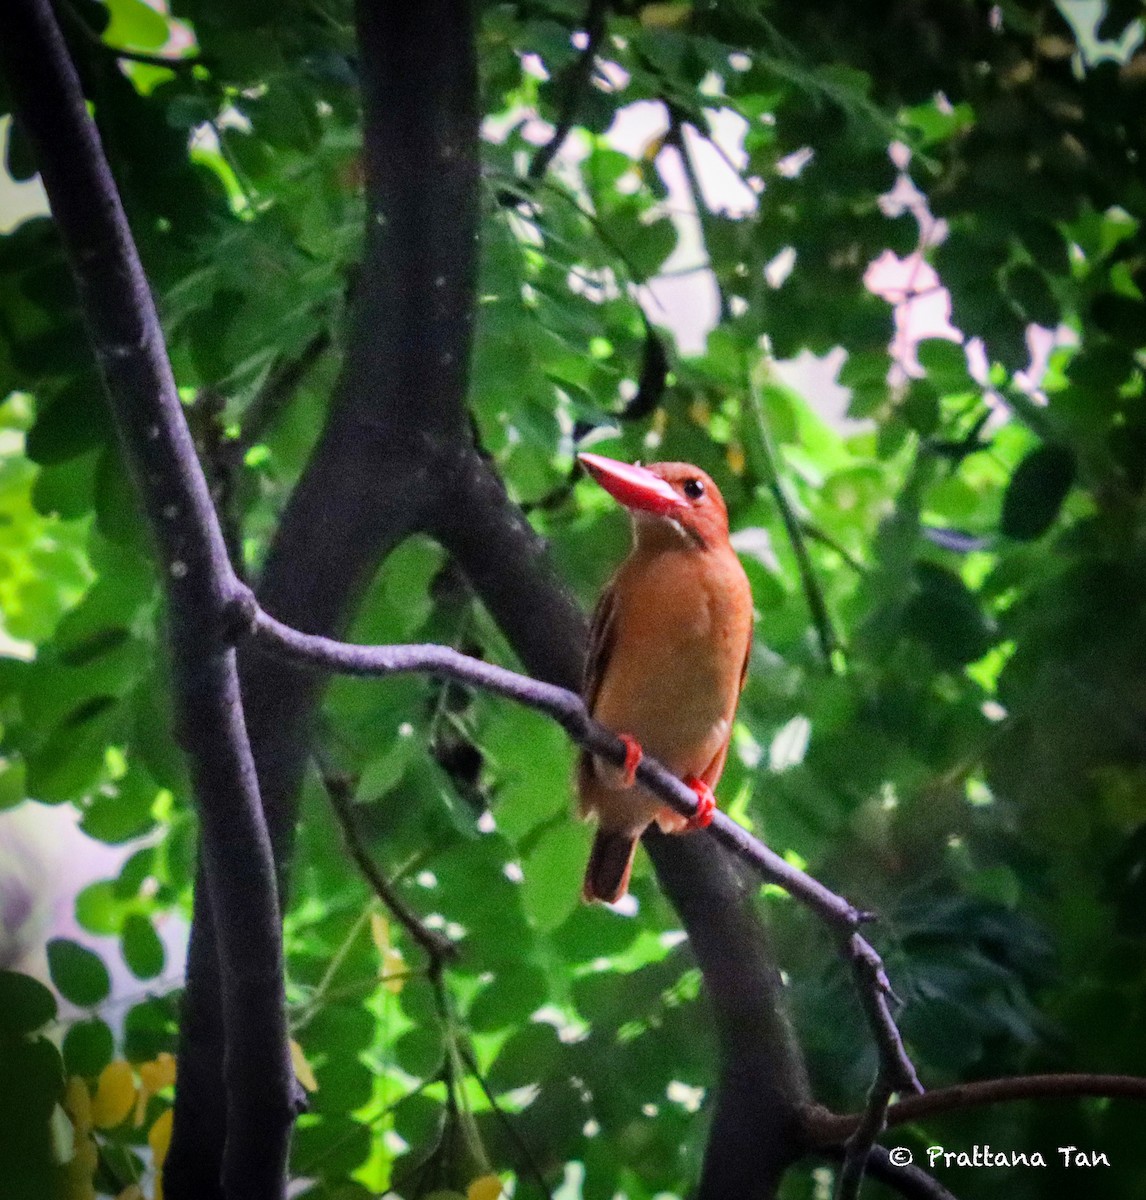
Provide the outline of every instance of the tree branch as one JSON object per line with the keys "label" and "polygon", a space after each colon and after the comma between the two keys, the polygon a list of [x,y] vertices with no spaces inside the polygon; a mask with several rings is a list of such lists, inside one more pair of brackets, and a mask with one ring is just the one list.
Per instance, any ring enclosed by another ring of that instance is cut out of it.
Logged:
{"label": "tree branch", "polygon": [[[509,497],[501,479],[476,448],[468,444],[455,452],[455,464],[449,472],[448,502],[437,507],[430,531],[461,566],[468,580],[501,628],[515,631],[514,649],[528,672],[545,680],[579,680],[587,635],[583,617],[567,589],[555,579],[548,560],[547,547]],[[548,607],[553,623],[544,624],[528,620],[540,597],[548,596],[553,601]]]}
{"label": "tree branch", "polygon": [[[448,647],[431,645],[356,646],[293,630],[260,609],[250,593],[235,592],[235,605],[241,612],[241,625],[265,649],[311,667],[362,677],[424,672],[489,691],[549,715],[560,724],[579,746],[619,766],[625,762],[626,748],[616,734],[591,719],[579,694],[465,655]],[[855,930],[870,917],[782,858],[724,813],[716,812],[709,835],[771,882],[778,884],[822,919],[843,941],[880,1054],[886,1080],[894,1090],[922,1091],[897,1029],[890,1008],[890,986],[879,955]],[[693,791],[653,758],[646,756],[636,770],[636,781],[679,813],[690,818],[698,809]]]}
{"label": "tree branch", "polygon": [[[384,676],[421,672],[486,690],[546,714],[558,722],[578,745],[620,766],[625,761],[625,746],[614,733],[590,718],[581,697],[574,692],[524,676],[444,646],[428,644],[373,646],[354,645],[294,630],[252,604],[249,631],[258,644],[271,652],[316,669],[361,676]],[[850,935],[868,916],[783,859],[720,811],[710,827],[711,835],[755,868],[769,881],[786,888],[838,932]],[[690,788],[649,755],[636,770],[636,781],[685,817],[696,814],[697,798]]]}
{"label": "tree branch", "polygon": [[[707,247],[709,241],[710,211],[706,203],[692,156],[687,145],[684,132],[685,123],[679,108],[672,100],[661,97],[668,115],[668,130],[665,137],[665,144],[676,149],[701,233],[702,240]],[[729,320],[731,311],[727,291],[714,270],[713,277],[718,294],[720,323]]]}
{"label": "tree branch", "polygon": [[[887,1113],[886,1127],[890,1128],[957,1111],[998,1103],[1036,1099],[1062,1099],[1076,1097],[1103,1098],[1125,1098],[1146,1101],[1146,1077],[1117,1075],[1061,1073],[1009,1077],[955,1085],[904,1099],[890,1106]],[[805,1123],[807,1135],[813,1143],[820,1146],[843,1143],[855,1130],[861,1118],[856,1115],[837,1115],[818,1108],[808,1112]]]}
{"label": "tree branch", "polygon": [[[355,296],[348,345],[326,425],[272,539],[257,593],[266,608],[294,626],[333,635],[345,629],[381,560],[408,536],[424,528],[449,481],[441,465],[448,448],[469,436],[465,407],[476,281],[479,184],[477,78],[471,5],[465,0],[423,0],[413,5],[360,3],[357,12],[367,204],[365,251]],[[311,749],[314,720],[325,680],[245,646],[239,650],[242,693],[263,803],[278,869],[280,895],[286,891],[300,786]],[[189,957],[184,1025],[199,1030],[196,1078],[177,1091],[173,1157],[187,1128],[184,1160],[209,1165],[223,1154],[218,1139],[190,1135],[195,1120],[210,1131],[224,1049],[217,1035],[218,980],[209,907],[197,904]],[[194,1200],[220,1200],[219,1193],[198,1187]],[[180,1123],[180,1109],[197,1114]]]}
{"label": "tree branch", "polygon": [[[954,1200],[952,1193],[927,1172],[912,1164],[898,1165],[892,1163],[888,1150],[876,1144],[869,1153],[866,1170],[870,1175],[898,1193],[907,1200]],[[841,1147],[836,1147],[830,1156],[837,1161],[842,1160],[846,1151]]]}
{"label": "tree branch", "polygon": [[887,1111],[893,1091],[885,1076],[885,1071],[881,1069],[871,1089],[868,1102],[852,1134],[847,1140],[842,1168],[838,1177],[836,1195],[838,1200],[854,1200],[858,1197],[864,1174],[872,1150],[885,1125]]}
{"label": "tree branch", "polygon": [[168,609],[178,740],[188,757],[194,798],[200,819],[206,900],[217,917],[215,948],[221,989],[220,1026],[227,1050],[213,1107],[225,1110],[225,1150],[214,1168],[226,1195],[274,1199],[285,1194],[287,1153],[298,1097],[287,1042],[280,918],[272,858],[240,702],[234,651],[226,627],[228,596],[237,584],[177,395],[154,306],[109,169],[48,0],[21,0],[3,7],[0,52],[19,118],[35,151],[43,182],[75,277],[118,434],[158,552]]}
{"label": "tree branch", "polygon": [[348,777],[322,765],[320,771],[321,779],[339,823],[347,850],[371,888],[416,943],[420,945],[436,969],[458,957],[458,947],[449,938],[428,927],[406,901],[397,887],[382,874],[363,842],[353,814],[353,784]]}
{"label": "tree branch", "polygon": [[308,373],[330,346],[331,338],[329,329],[324,327],[315,332],[303,348],[294,356],[283,355],[276,359],[258,391],[242,413],[240,435],[233,444],[237,455],[241,456],[265,436],[266,432],[289,402]]}
{"label": "tree branch", "polygon": [[549,140],[535,153],[527,172],[527,178],[533,182],[542,179],[573,128],[585,89],[589,86],[597,53],[605,32],[609,0],[590,0],[584,22],[587,39],[584,49],[568,74],[555,128]]}
{"label": "tree branch", "polygon": [[470,1072],[476,1080],[491,1107],[493,1114],[520,1155],[523,1163],[528,1171],[533,1177],[546,1200],[552,1200],[552,1195],[545,1181],[544,1173],[531,1149],[500,1104],[496,1096],[482,1072],[472,1050],[468,1045],[463,1044],[458,1047],[459,1053]]}

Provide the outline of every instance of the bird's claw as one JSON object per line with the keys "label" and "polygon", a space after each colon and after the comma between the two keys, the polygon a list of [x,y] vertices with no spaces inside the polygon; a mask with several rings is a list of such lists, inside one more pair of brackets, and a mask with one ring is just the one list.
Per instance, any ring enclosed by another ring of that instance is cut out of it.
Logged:
{"label": "bird's claw", "polygon": [[617,735],[625,747],[625,755],[621,785],[624,789],[632,787],[635,781],[635,774],[638,767],[643,758],[643,751],[639,742],[629,734],[622,733]]}
{"label": "bird's claw", "polygon": [[707,828],[713,821],[717,806],[712,789],[706,782],[695,776],[690,776],[684,779],[685,784],[694,792],[697,800],[697,810],[688,820],[684,830],[688,831]]}

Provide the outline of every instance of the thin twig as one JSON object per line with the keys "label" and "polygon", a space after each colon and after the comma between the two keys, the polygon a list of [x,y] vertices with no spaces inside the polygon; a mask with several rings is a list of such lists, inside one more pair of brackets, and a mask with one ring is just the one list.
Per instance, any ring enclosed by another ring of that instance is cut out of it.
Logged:
{"label": "thin twig", "polygon": [[884,1073],[881,1069],[872,1087],[867,1104],[854,1131],[846,1143],[843,1165],[838,1177],[836,1193],[837,1200],[857,1200],[870,1154],[885,1126],[887,1110],[893,1090],[886,1081]]}
{"label": "thin twig", "polygon": [[281,356],[275,361],[262,385],[243,413],[241,421],[241,432],[235,444],[239,453],[243,454],[264,436],[267,430],[293,396],[307,374],[331,344],[330,330],[324,327],[316,331],[298,354],[293,356]]}
{"label": "thin twig", "polygon": [[496,1118],[505,1130],[507,1135],[517,1148],[527,1168],[536,1181],[547,1200],[552,1200],[552,1194],[547,1185],[541,1168],[529,1147],[500,1104],[481,1071],[471,1049],[465,1045],[460,1045],[459,1051],[471,1073],[476,1080],[487,1099]]}
{"label": "thin twig", "polygon": [[[1146,1101],[1146,1077],[1119,1075],[1059,1073],[1008,1077],[955,1085],[904,1099],[890,1106],[887,1113],[886,1128],[896,1127],[948,1113],[992,1104],[1034,1099],[1087,1097],[1104,1099],[1122,1098]],[[855,1130],[862,1117],[856,1114],[838,1115],[817,1108],[807,1116],[806,1127],[807,1134],[816,1145],[842,1144]]]}
{"label": "thin twig", "polygon": [[458,956],[457,946],[447,937],[428,927],[376,865],[362,841],[353,813],[353,784],[346,775],[330,769],[324,764],[320,766],[321,779],[339,823],[347,850],[376,895],[430,958],[434,968]]}
{"label": "thin twig", "polygon": [[829,534],[820,526],[808,518],[799,518],[799,526],[806,537],[826,547],[836,553],[856,574],[867,575],[867,567],[836,539]]}
{"label": "thin twig", "polygon": [[584,22],[587,39],[584,49],[568,75],[553,133],[547,142],[538,149],[528,168],[527,178],[533,182],[542,179],[573,128],[584,93],[592,78],[592,72],[599,46],[604,36],[609,0],[590,0]]}
{"label": "thin twig", "polygon": [[[908,1200],[954,1200],[952,1193],[927,1172],[912,1164],[899,1165],[892,1162],[889,1153],[883,1146],[875,1145],[868,1158],[867,1170],[870,1175]],[[844,1147],[825,1148],[825,1153],[838,1162],[844,1157]]]}
{"label": "thin twig", "polygon": [[764,475],[764,482],[775,500],[796,559],[802,585],[816,631],[824,661],[830,671],[835,671],[834,652],[840,646],[827,607],[826,601],[809,554],[802,527],[779,471],[776,456],[767,422],[751,371],[747,371],[745,396],[751,418],[745,440],[756,452],[757,465]]}
{"label": "thin twig", "polygon": [[[577,212],[580,217],[586,221],[602,244],[624,268],[632,284],[636,286],[647,286],[649,281],[635,266],[631,257],[608,231],[596,214],[563,188],[549,179],[537,180],[537,188],[560,199]],[[537,204],[536,197],[526,190],[520,181],[507,176],[500,176],[505,182],[500,184],[504,190],[533,205]],[[544,236],[551,242],[557,242],[573,250],[571,245],[547,229]],[[525,215],[518,213],[519,217],[527,219]]]}
{"label": "thin twig", "polygon": [[[706,246],[708,242],[707,231],[710,212],[704,198],[698,174],[684,136],[684,121],[678,107],[670,100],[662,99],[668,114],[669,125],[664,144],[674,147],[678,154],[697,220]],[[726,290],[714,271],[714,280],[717,288],[719,305],[719,318],[721,322],[728,320],[731,311]]]}
{"label": "thin twig", "polygon": [[[627,750],[616,734],[591,719],[579,695],[437,645],[356,646],[291,629],[261,610],[250,591],[236,590],[234,600],[236,636],[246,633],[269,651],[314,668],[361,676],[382,676],[403,673],[428,673],[489,691],[545,713],[557,721],[578,745],[617,765],[623,764]],[[810,876],[792,866],[725,814],[717,812],[708,831],[716,840],[813,911],[842,937],[843,948],[852,963],[864,1006],[887,1076],[896,1090],[923,1091],[897,1030],[889,1003],[891,990],[878,953],[856,930],[869,916]],[[636,770],[636,781],[683,816],[690,817],[696,813],[697,801],[691,789],[653,758],[646,756]]]}
{"label": "thin twig", "polygon": [[846,1144],[843,1168],[838,1179],[837,1200],[856,1200],[871,1151],[885,1126],[891,1097],[903,1084],[914,1079],[914,1069],[900,1039],[891,1006],[895,1000],[882,963],[867,943],[853,935],[845,951],[851,958],[853,975],[869,1024],[876,1032],[880,1066],[870,1091],[867,1104]]}

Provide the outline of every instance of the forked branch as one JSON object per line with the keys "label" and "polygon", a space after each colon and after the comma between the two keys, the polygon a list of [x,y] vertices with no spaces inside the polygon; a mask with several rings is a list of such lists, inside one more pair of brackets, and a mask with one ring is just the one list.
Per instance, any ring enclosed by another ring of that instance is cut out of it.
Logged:
{"label": "forked branch", "polygon": [[[615,764],[624,763],[625,747],[616,734],[591,719],[579,695],[437,645],[357,646],[291,629],[260,609],[251,592],[239,591],[235,597],[235,631],[240,637],[245,631],[264,649],[317,669],[362,676],[427,673],[492,692],[544,713],[556,720],[578,745]],[[890,989],[880,957],[857,929],[870,917],[772,851],[732,819],[718,812],[708,831],[713,837],[759,872],[764,879],[780,886],[818,915],[835,932],[853,965],[866,1015],[878,1045],[884,1078],[894,1091],[923,1092],[894,1021]],[[636,781],[683,816],[693,816],[697,803],[692,790],[662,765],[646,755],[637,769]]]}

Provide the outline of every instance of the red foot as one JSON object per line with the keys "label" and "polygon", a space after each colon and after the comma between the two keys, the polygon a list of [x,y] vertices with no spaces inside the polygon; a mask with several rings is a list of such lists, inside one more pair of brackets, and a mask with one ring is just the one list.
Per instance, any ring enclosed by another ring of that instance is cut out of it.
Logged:
{"label": "red foot", "polygon": [[717,806],[712,789],[707,783],[695,776],[689,776],[684,779],[685,784],[691,788],[696,796],[698,805],[696,813],[687,822],[685,830],[697,830],[707,828],[713,821]]}
{"label": "red foot", "polygon": [[638,741],[629,734],[622,733],[617,736],[625,746],[626,752],[623,767],[622,787],[628,788],[633,786],[635,779],[635,773],[643,757],[643,751]]}

